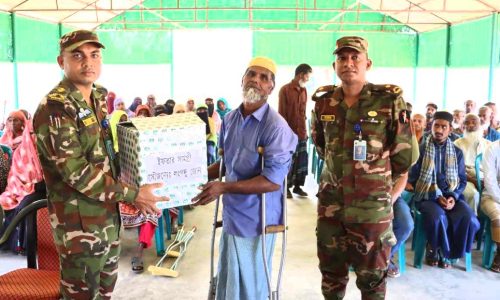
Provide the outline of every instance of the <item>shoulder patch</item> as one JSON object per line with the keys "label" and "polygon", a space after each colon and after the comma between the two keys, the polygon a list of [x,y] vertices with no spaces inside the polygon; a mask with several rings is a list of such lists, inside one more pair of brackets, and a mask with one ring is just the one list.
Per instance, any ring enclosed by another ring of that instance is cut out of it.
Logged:
{"label": "shoulder patch", "polygon": [[326,95],[330,95],[334,92],[337,87],[338,86],[332,85],[325,85],[327,86],[322,86],[317,89],[312,96],[312,100],[315,101],[322,100],[320,99],[325,98]]}
{"label": "shoulder patch", "polygon": [[58,85],[60,86],[58,86],[51,90],[47,96],[47,101],[54,101],[62,103],[64,103],[65,100],[69,92],[65,87]]}
{"label": "shoulder patch", "polygon": [[402,94],[403,92],[401,88],[399,86],[390,84],[380,84],[376,85],[373,85],[373,92],[382,93],[387,93],[392,94],[398,96]]}
{"label": "shoulder patch", "polygon": [[95,90],[99,93],[105,97],[107,96],[108,92],[106,88],[100,85],[96,84],[95,85]]}

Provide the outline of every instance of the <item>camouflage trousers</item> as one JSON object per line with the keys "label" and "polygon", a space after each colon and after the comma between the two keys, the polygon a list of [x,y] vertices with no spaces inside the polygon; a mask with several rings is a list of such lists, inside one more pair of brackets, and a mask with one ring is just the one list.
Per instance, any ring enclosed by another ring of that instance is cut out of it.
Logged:
{"label": "camouflage trousers", "polygon": [[64,299],[87,300],[110,299],[117,279],[118,271],[118,265],[120,250],[120,241],[117,240],[105,246],[100,246],[97,252],[86,252],[68,255],[64,254],[60,255],[61,276],[60,289]]}
{"label": "camouflage trousers", "polygon": [[317,230],[317,250],[319,261],[319,267],[322,274],[322,293],[326,299],[341,299],[345,296],[346,288],[349,279],[348,274],[351,265],[357,276],[356,285],[361,290],[362,300],[385,299],[387,269],[390,255],[391,243],[393,235],[390,223],[372,224],[355,224],[343,223],[339,219],[323,217],[318,219]]}

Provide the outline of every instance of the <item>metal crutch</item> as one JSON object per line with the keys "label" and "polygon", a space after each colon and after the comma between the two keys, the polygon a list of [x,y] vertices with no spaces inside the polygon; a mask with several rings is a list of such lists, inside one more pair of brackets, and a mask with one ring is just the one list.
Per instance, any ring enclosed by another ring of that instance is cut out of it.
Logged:
{"label": "metal crutch", "polygon": [[[262,225],[262,232],[261,239],[263,260],[267,282],[268,287],[269,299],[274,300],[279,300],[280,298],[281,281],[284,268],[284,263],[286,255],[287,229],[287,205],[286,198],[287,180],[285,176],[283,188],[282,204],[283,220],[283,225],[272,225],[266,226],[266,200],[265,193],[262,193],[262,207],[261,211]],[[273,234],[283,232],[282,245],[282,249],[278,277],[275,292],[272,288],[272,278],[269,270],[268,269],[268,265],[266,253],[266,234]],[[258,146],[258,152],[260,157],[262,170],[264,170],[265,165],[264,152],[264,147]]]}
{"label": "metal crutch", "polygon": [[[216,199],[215,206],[215,210],[214,215],[212,232],[211,241],[211,251],[210,274],[210,284],[209,289],[208,300],[214,300],[216,295],[217,283],[218,280],[217,275],[215,272],[215,262],[214,264],[215,256],[215,237],[217,228],[222,227],[222,221],[218,221],[218,217],[220,200],[222,196],[221,195]],[[219,177],[219,181],[222,181],[222,179],[224,168],[224,158],[223,153],[224,155],[223,149],[219,149],[218,153],[219,153],[220,158]]]}
{"label": "metal crutch", "polygon": [[[152,275],[172,277],[178,277],[179,273],[177,270],[180,261],[186,252],[188,244],[194,235],[196,230],[194,225],[190,231],[184,231],[184,227],[181,227],[178,232],[174,241],[169,245],[164,254],[162,258],[153,266],[149,266],[148,271],[152,272]],[[168,257],[175,257],[176,259],[169,269],[162,266],[163,262]]]}

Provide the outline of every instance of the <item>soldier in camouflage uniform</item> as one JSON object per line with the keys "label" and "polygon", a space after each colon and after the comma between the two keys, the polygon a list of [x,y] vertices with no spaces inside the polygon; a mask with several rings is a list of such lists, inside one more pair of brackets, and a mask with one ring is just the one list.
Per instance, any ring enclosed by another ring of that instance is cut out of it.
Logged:
{"label": "soldier in camouflage uniform", "polygon": [[319,88],[312,97],[315,102],[312,124],[312,137],[320,156],[325,162],[319,189],[317,235],[319,266],[322,273],[322,291],[325,299],[343,299],[347,285],[349,266],[352,266],[357,276],[357,285],[362,294],[362,299],[385,299],[386,275],[390,250],[395,241],[391,226],[392,212],[392,203],[403,190],[408,170],[411,164],[412,153],[411,149],[412,131],[401,89],[393,85],[376,85],[366,82],[365,72],[370,69],[372,62],[368,57],[366,40],[359,37],[342,37],[336,44],[334,69],[342,82],[342,86],[324,86]]}
{"label": "soldier in camouflage uniform", "polygon": [[118,181],[114,172],[114,156],[111,137],[106,118],[107,112],[105,98],[107,90],[93,83],[99,77],[102,63],[100,48],[104,48],[94,32],[81,30],[65,34],[60,41],[60,55],[57,59],[60,67],[64,70],[65,77],[41,102],[34,116],[34,127],[37,137],[37,147],[47,187],[50,217],[56,246],[60,255],[61,278],[61,294],[66,299],[110,299],[117,277],[117,271],[120,248],[119,238],[120,220],[118,209],[118,201],[132,202],[145,213],[156,212],[154,202],[167,199],[154,196],[151,192],[160,185],[150,185],[137,188],[130,187]]}

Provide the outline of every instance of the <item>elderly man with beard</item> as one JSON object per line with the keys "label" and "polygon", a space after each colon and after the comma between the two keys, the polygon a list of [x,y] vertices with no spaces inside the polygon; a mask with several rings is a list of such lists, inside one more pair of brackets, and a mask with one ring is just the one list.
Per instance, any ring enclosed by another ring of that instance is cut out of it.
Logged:
{"label": "elderly man with beard", "polygon": [[467,184],[463,193],[466,201],[476,214],[477,216],[477,209],[479,202],[479,193],[476,188],[477,184],[475,168],[475,160],[478,154],[480,154],[484,152],[486,148],[491,142],[485,139],[481,130],[479,117],[470,113],[465,117],[464,126],[464,137],[459,139],[454,142],[457,147],[461,149],[464,155],[465,166],[466,168]]}
{"label": "elderly man with beard", "polygon": [[[216,299],[268,299],[268,293],[261,246],[261,194],[266,193],[266,224],[280,224],[283,218],[282,210],[283,182],[288,173],[292,155],[296,148],[297,138],[283,118],[268,105],[267,100],[275,85],[276,64],[271,60],[263,57],[253,58],[242,78],[243,96],[243,103],[236,109],[228,113],[223,119],[218,149],[224,150],[225,181],[212,181],[202,187],[202,192],[193,199],[196,205],[205,205],[223,194],[223,228],[219,248],[219,262]],[[266,256],[270,262],[274,250],[275,234],[266,234]],[[220,161],[208,167],[208,176],[211,181],[219,176]],[[259,145],[264,147],[263,157],[266,166],[261,168],[258,150]]]}

